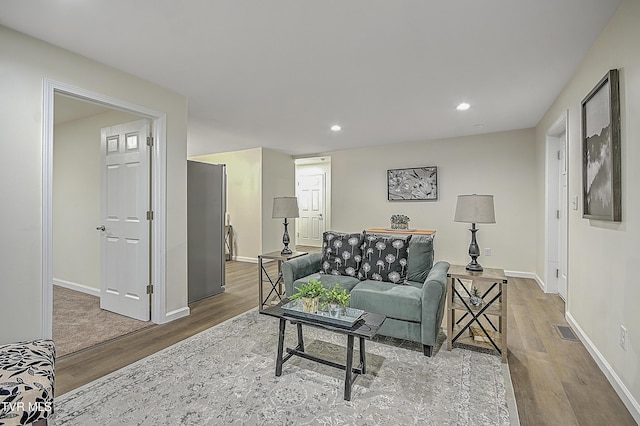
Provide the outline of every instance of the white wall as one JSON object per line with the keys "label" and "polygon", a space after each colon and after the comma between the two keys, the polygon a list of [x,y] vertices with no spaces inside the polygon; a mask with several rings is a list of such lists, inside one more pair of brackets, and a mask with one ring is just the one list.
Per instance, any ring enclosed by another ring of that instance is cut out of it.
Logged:
{"label": "white wall", "polygon": [[[332,230],[349,232],[358,231],[371,227],[389,227],[391,214],[405,214],[411,218],[410,228],[436,229],[436,259],[464,265],[470,261],[467,253],[471,237],[468,224],[453,222],[457,194],[493,194],[495,198],[496,224],[480,224],[477,237],[480,247],[493,249],[490,257],[482,255],[478,260],[483,266],[500,268],[510,271],[533,273],[535,269],[536,243],[535,229],[537,206],[536,196],[535,137],[534,129],[521,130],[440,140],[400,144],[330,152],[332,163]],[[437,165],[439,199],[435,201],[387,202],[386,173],[389,169]]]}
{"label": "white wall", "polygon": [[3,317],[14,320],[0,322],[0,343],[44,336],[42,312],[42,166],[43,154],[42,150],[43,82],[45,78],[68,84],[158,111],[167,113],[167,167],[166,294],[166,312],[185,308],[187,300],[186,265],[186,157],[187,101],[185,97],[114,69],[0,26],[0,28],[0,150],[0,198],[5,208],[0,209],[0,293],[0,311]]}
{"label": "white wall", "polygon": [[[274,251],[280,251],[284,246],[282,242],[284,230],[283,219],[276,219],[272,218],[274,197],[289,196],[295,196],[295,166],[293,158],[289,155],[268,149],[262,149],[262,206],[262,253],[268,253]],[[295,242],[295,236],[296,232],[294,219],[289,218],[288,232],[290,236],[291,242],[289,247],[293,250]]]}
{"label": "white wall", "polygon": [[[639,305],[640,295],[637,268],[640,263],[640,168],[636,165],[640,159],[640,52],[638,47],[640,38],[640,3],[636,0],[625,0],[590,51],[582,65],[537,126],[536,133],[538,168],[537,208],[538,226],[538,250],[536,270],[540,277],[544,272],[544,243],[540,241],[544,232],[544,161],[545,133],[555,120],[568,109],[569,113],[568,149],[569,169],[569,197],[578,196],[580,209],[569,211],[568,307],[567,318],[578,329],[591,352],[612,381],[635,416],[636,421],[640,421],[640,313]],[[620,69],[622,169],[622,222],[618,223],[582,219],[582,198],[581,101],[608,71],[614,68]],[[620,325],[624,325],[629,333],[626,352],[619,345]]]}
{"label": "white wall", "polygon": [[262,177],[262,148],[251,149],[191,157],[192,160],[216,164],[225,164],[227,175],[227,209],[231,224],[234,230],[234,259],[255,262],[262,249],[261,220],[261,198],[260,194]]}
{"label": "white wall", "polygon": [[67,122],[56,125],[54,129],[53,208],[53,270],[54,282],[60,282],[80,290],[84,287],[99,291],[100,287],[100,242],[101,234],[94,229],[100,225],[101,187],[100,144],[100,128],[141,119],[137,116],[116,110],[81,119]]}

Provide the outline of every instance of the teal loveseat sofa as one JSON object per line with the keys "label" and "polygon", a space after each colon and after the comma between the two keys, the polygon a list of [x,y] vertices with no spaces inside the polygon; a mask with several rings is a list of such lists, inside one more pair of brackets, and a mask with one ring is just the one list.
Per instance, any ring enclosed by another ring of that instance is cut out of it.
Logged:
{"label": "teal loveseat sofa", "polygon": [[378,334],[422,343],[425,356],[431,356],[441,328],[446,298],[448,262],[440,261],[434,264],[433,236],[416,235],[402,236],[390,234],[347,234],[330,231],[324,233],[322,252],[310,254],[283,262],[282,269],[286,295],[296,294],[296,288],[311,279],[318,279],[326,289],[339,284],[351,294],[351,307],[388,316]]}

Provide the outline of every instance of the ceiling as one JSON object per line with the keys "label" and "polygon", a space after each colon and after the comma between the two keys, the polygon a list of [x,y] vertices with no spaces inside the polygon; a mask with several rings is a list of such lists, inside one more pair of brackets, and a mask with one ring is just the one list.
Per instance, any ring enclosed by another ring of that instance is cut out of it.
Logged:
{"label": "ceiling", "polygon": [[54,99],[54,124],[56,125],[61,124],[75,120],[86,118],[106,112],[111,109],[97,104],[84,101],[80,101],[75,98],[60,94],[55,94]]}
{"label": "ceiling", "polygon": [[[189,97],[188,156],[263,146],[295,155],[308,155],[332,150],[434,139],[534,127],[579,66],[586,53],[622,1],[616,0],[268,0],[1,0],[0,24],[148,80]],[[468,102],[472,108],[463,112],[455,110],[459,102]],[[328,128],[337,122],[344,129],[336,134]]]}

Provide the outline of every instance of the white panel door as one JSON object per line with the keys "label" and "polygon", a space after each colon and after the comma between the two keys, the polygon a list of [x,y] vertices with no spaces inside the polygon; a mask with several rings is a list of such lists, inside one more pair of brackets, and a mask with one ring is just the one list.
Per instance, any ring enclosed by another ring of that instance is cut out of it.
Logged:
{"label": "white panel door", "polygon": [[560,136],[559,165],[559,212],[558,216],[559,220],[558,233],[558,293],[566,302],[567,294],[567,273],[568,267],[567,260],[568,220],[568,193],[567,182],[568,178],[567,169],[566,133]]}
{"label": "white panel door", "polygon": [[322,173],[317,174],[301,175],[298,180],[297,191],[298,202],[300,210],[300,216],[297,221],[298,238],[296,244],[320,247],[322,244],[322,237],[324,230],[324,219],[325,175]]}
{"label": "white panel door", "polygon": [[149,157],[147,149],[147,136],[149,132],[148,119],[134,122],[103,128],[101,134],[102,172],[102,193],[101,224],[98,228],[101,233],[101,293],[100,304],[103,309],[144,321],[150,320],[150,297],[145,290],[150,282],[149,251],[149,223],[145,217],[150,205],[149,174]]}

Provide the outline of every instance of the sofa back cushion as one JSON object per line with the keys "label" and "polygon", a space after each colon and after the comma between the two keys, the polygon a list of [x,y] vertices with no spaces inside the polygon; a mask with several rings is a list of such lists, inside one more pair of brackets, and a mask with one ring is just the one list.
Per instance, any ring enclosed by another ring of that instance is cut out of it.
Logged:
{"label": "sofa back cushion", "polygon": [[323,233],[323,255],[320,274],[343,275],[356,277],[360,268],[362,259],[362,246],[364,237],[364,233],[353,233],[349,234],[332,231],[327,231]]}
{"label": "sofa back cushion", "polygon": [[389,236],[370,234],[365,234],[364,242],[362,252],[362,264],[358,275],[361,280],[371,279],[372,280],[390,282],[396,284],[404,284],[407,278],[408,264],[408,250],[412,235],[398,236]]}
{"label": "sofa back cushion", "polygon": [[434,259],[433,244],[433,236],[419,235],[413,235],[409,247],[407,280],[422,283],[426,280],[428,274],[433,266]]}

